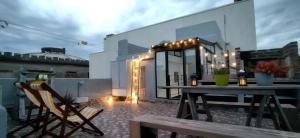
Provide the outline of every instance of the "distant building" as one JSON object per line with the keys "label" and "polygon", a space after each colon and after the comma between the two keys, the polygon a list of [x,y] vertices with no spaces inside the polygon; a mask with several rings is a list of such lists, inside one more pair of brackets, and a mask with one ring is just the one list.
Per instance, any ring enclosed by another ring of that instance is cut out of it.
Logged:
{"label": "distant building", "polygon": [[56,78],[88,78],[89,64],[88,60],[77,57],[71,55],[67,55],[64,48],[58,48],[46,47],[41,49],[41,52],[33,53],[29,53],[23,54],[7,52],[0,52],[0,78],[18,78],[20,73],[24,71],[28,72],[53,73]]}

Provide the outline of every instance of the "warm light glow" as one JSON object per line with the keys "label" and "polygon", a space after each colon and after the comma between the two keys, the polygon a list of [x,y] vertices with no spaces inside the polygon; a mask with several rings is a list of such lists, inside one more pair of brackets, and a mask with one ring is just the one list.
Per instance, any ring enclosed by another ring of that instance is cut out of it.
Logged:
{"label": "warm light glow", "polygon": [[180,47],[180,42],[176,42],[175,45],[178,47]]}
{"label": "warm light glow", "polygon": [[225,64],[221,64],[221,67],[225,67]]}
{"label": "warm light glow", "polygon": [[188,42],[192,42],[192,41],[191,37],[189,40],[188,38]]}
{"label": "warm light glow", "polygon": [[235,56],[235,52],[231,52],[231,56]]}
{"label": "warm light glow", "polygon": [[216,66],[213,64],[211,64],[211,67],[214,68]]}
{"label": "warm light glow", "polygon": [[206,58],[208,55],[207,51],[205,54]]}
{"label": "warm light glow", "polygon": [[191,84],[191,86],[197,86],[197,79],[192,79]]}
{"label": "warm light glow", "polygon": [[218,56],[215,54],[214,57],[215,58]]}
{"label": "warm light glow", "polygon": [[184,41],[182,40],[181,39],[180,44],[183,44]]}
{"label": "warm light glow", "polygon": [[239,86],[246,86],[247,84],[246,79],[245,78],[241,78],[239,81]]}
{"label": "warm light glow", "polygon": [[152,53],[151,49],[149,49],[148,52],[150,55]]}
{"label": "warm light glow", "polygon": [[136,97],[138,96],[134,93],[133,92],[131,97],[132,103],[138,104],[137,103],[138,97]]}
{"label": "warm light glow", "polygon": [[109,96],[107,101],[108,103],[112,103],[113,101],[113,97],[111,96]]}
{"label": "warm light glow", "polygon": [[184,46],[187,46],[188,45],[188,41],[184,40],[183,44],[184,42]]}
{"label": "warm light glow", "polygon": [[236,65],[235,61],[233,64],[232,62],[232,66],[235,67]]}
{"label": "warm light glow", "polygon": [[141,55],[139,58],[140,61],[144,59],[143,55],[142,57]]}
{"label": "warm light glow", "polygon": [[168,46],[168,43],[164,43],[164,46]]}
{"label": "warm light glow", "polygon": [[203,48],[203,46],[200,46],[200,50],[204,49]]}
{"label": "warm light glow", "polygon": [[228,57],[228,54],[226,53],[224,53],[224,57]]}
{"label": "warm light glow", "polygon": [[155,45],[151,45],[152,49]]}
{"label": "warm light glow", "polygon": [[145,58],[148,59],[149,57],[149,55],[146,55]]}

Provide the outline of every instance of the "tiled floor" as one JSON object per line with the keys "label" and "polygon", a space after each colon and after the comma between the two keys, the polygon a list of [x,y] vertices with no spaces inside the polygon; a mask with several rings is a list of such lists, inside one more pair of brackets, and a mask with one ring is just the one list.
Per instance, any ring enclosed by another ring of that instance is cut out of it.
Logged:
{"label": "tiled floor", "polygon": [[[125,138],[129,137],[128,126],[128,121],[136,116],[147,114],[160,115],[164,116],[168,116],[175,117],[177,104],[164,103],[160,102],[156,103],[144,102],[137,105],[123,102],[115,102],[111,104],[106,103],[102,103],[92,106],[98,108],[103,108],[104,112],[102,113],[91,122],[95,123],[104,133],[103,138]],[[243,125],[245,124],[246,117],[246,113],[237,109],[227,108],[218,108],[211,108],[212,113],[214,122],[234,124]],[[79,131],[78,131],[71,136],[77,138],[99,137],[95,135]],[[269,119],[263,119],[263,128],[273,128],[272,121]],[[165,132],[159,131],[160,137],[169,137],[170,132]],[[31,128],[27,128],[21,132],[14,134],[19,136],[25,133]],[[201,120],[205,120],[205,115],[200,115]],[[39,131],[38,133],[31,137],[35,137],[39,135]],[[184,135],[179,137],[185,137]]]}

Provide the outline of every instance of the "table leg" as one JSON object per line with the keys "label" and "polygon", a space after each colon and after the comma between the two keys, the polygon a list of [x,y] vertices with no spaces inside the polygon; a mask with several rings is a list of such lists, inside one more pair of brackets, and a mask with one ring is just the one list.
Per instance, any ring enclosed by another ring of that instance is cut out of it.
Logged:
{"label": "table leg", "polygon": [[[177,113],[176,118],[182,118],[183,116],[183,111],[185,103],[185,101],[187,98],[187,94],[183,92],[182,93],[182,94],[180,98],[179,104],[177,108]],[[176,132],[172,132],[170,137],[172,138],[176,138],[176,134],[177,136]]]}
{"label": "table leg", "polygon": [[271,105],[271,103],[268,103],[267,106],[271,114],[271,115],[275,129],[280,130],[280,126],[278,118]]}
{"label": "table leg", "polygon": [[259,107],[259,110],[257,114],[255,126],[259,128],[261,127],[261,123],[264,111],[265,106],[267,99],[268,96],[266,95],[264,95],[261,99]]}
{"label": "table leg", "polygon": [[253,112],[255,103],[255,97],[257,96],[253,95],[252,99],[248,113],[247,117],[246,126],[250,126]]}
{"label": "table leg", "polygon": [[189,104],[191,113],[192,115],[192,119],[195,120],[199,120],[198,117],[196,106],[196,102],[195,95],[188,93],[190,94],[187,94]]}
{"label": "table leg", "polygon": [[207,97],[203,94],[199,95],[201,96],[203,104],[203,107],[207,115],[207,121],[213,122],[212,121],[212,116],[209,109],[206,98]]}
{"label": "table leg", "polygon": [[273,96],[272,94],[272,98],[274,99],[276,109],[278,110],[279,114],[279,115],[282,119],[284,124],[288,131],[292,131],[292,129],[288,120],[284,112],[283,111],[283,110],[280,104],[279,100],[276,95],[275,93]]}
{"label": "table leg", "polygon": [[186,93],[182,93],[179,103],[178,107],[177,108],[177,113],[176,117],[178,118],[182,118],[185,101],[187,97]]}

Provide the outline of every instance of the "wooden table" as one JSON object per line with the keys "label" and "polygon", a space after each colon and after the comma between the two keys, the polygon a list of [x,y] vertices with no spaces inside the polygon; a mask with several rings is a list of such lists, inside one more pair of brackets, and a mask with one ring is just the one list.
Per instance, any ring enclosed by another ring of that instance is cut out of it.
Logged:
{"label": "wooden table", "polygon": [[[212,122],[212,117],[208,108],[206,99],[204,94],[235,94],[239,95],[240,94],[244,94],[253,95],[252,101],[250,105],[250,109],[247,117],[246,126],[250,126],[250,124],[253,112],[253,109],[255,105],[255,100],[259,100],[260,102],[255,124],[256,127],[261,127],[261,123],[265,106],[266,106],[274,116],[274,111],[271,106],[271,101],[273,102],[281,120],[282,120],[284,127],[289,131],[293,131],[282,108],[275,92],[277,90],[283,90],[300,89],[300,85],[284,85],[262,86],[252,85],[246,86],[242,86],[232,85],[226,86],[204,85],[198,86],[163,86],[158,88],[171,89],[182,89],[182,95],[178,106],[176,118],[183,118],[183,110],[186,103],[185,100],[188,100],[188,102],[193,120],[198,120],[196,101],[199,96],[201,96],[203,103],[203,107],[207,115],[207,120]],[[276,129],[280,129],[280,125],[277,120],[273,120],[276,118],[272,118]],[[293,92],[291,91],[285,91],[288,92]]]}

